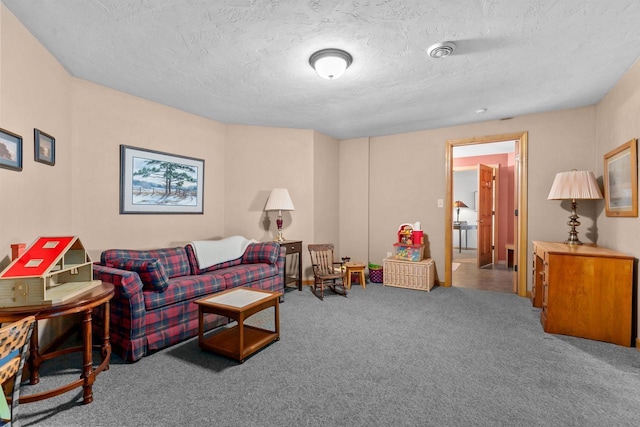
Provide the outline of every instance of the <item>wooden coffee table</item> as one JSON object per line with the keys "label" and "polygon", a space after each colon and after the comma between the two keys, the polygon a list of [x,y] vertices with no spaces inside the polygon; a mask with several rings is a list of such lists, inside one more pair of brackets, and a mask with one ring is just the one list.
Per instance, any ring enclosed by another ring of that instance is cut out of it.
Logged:
{"label": "wooden coffee table", "polygon": [[[204,350],[211,351],[239,361],[243,363],[247,357],[273,342],[279,340],[279,299],[283,293],[241,287],[224,291],[195,301],[199,306],[199,346]],[[205,313],[212,313],[228,317],[236,321],[237,325],[206,337],[204,333],[204,317]],[[274,331],[244,324],[245,320],[251,316],[270,307],[274,307],[275,316]]]}

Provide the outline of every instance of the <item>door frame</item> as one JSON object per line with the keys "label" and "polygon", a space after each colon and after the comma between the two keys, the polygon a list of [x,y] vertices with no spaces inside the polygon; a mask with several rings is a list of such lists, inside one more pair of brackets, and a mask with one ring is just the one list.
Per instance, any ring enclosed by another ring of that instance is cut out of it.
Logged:
{"label": "door frame", "polygon": [[453,147],[458,146],[508,141],[512,140],[519,144],[515,164],[516,192],[517,196],[514,201],[514,209],[519,210],[516,219],[517,238],[515,243],[514,263],[518,266],[516,275],[517,283],[517,294],[522,297],[527,297],[527,258],[528,236],[527,232],[528,226],[528,190],[527,186],[528,178],[528,131],[521,132],[451,140],[446,140],[446,162],[445,166],[446,172],[445,233],[445,276],[444,287],[452,286],[453,237],[451,231],[453,227]]}

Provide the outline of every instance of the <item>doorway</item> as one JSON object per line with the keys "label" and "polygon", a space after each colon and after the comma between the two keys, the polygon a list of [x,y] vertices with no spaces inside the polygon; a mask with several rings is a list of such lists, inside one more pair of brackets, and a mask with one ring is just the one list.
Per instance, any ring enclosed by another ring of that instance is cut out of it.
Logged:
{"label": "doorway", "polygon": [[512,275],[513,289],[518,295],[523,297],[527,295],[527,197],[527,132],[497,135],[455,140],[450,140],[446,142],[447,197],[446,201],[445,224],[446,229],[445,236],[445,286],[452,286],[453,258],[453,235],[454,221],[453,217],[454,205],[453,173],[454,169],[454,147],[460,147],[508,141],[514,141],[515,145],[514,165],[513,212],[514,217],[513,238],[513,257],[513,271]]}
{"label": "doorway", "polygon": [[[514,293],[513,276],[510,265],[507,261],[506,244],[513,239],[513,216],[508,214],[513,212],[514,154],[514,141],[500,143],[454,147],[454,173],[453,182],[455,215],[453,236],[454,246],[452,268],[452,286],[500,292]],[[458,205],[465,206],[458,209]]]}

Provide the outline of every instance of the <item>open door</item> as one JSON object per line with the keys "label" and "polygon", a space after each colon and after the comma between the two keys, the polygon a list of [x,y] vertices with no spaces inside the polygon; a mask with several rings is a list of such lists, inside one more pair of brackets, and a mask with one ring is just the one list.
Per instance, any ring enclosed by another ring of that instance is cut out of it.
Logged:
{"label": "open door", "polygon": [[477,237],[478,241],[477,262],[478,269],[479,268],[493,263],[493,213],[494,209],[493,188],[493,167],[480,164],[478,166],[478,212]]}

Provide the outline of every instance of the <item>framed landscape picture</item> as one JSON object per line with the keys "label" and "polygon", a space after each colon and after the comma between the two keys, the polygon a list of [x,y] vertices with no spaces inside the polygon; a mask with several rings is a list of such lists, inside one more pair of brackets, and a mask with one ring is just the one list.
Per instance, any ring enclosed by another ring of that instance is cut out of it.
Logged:
{"label": "framed landscape picture", "polygon": [[120,214],[203,214],[204,160],[123,145],[120,145]]}
{"label": "framed landscape picture", "polygon": [[22,137],[6,130],[0,129],[0,167],[17,171],[22,171]]}
{"label": "framed landscape picture", "polygon": [[619,147],[611,151],[604,155],[604,175],[605,205],[606,215],[616,217],[638,217],[638,184],[637,161],[637,139],[632,139]]}
{"label": "framed landscape picture", "polygon": [[55,138],[52,136],[39,130],[40,129],[34,129],[34,161],[42,163],[47,164],[52,166],[55,165]]}

